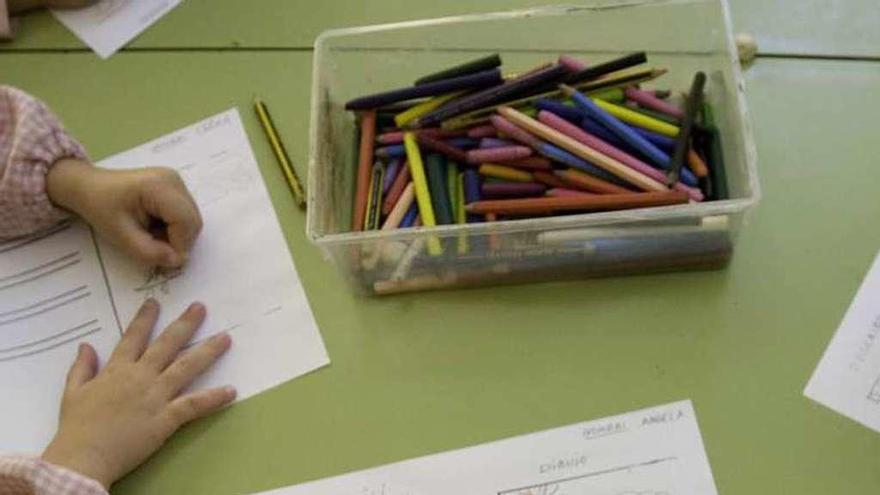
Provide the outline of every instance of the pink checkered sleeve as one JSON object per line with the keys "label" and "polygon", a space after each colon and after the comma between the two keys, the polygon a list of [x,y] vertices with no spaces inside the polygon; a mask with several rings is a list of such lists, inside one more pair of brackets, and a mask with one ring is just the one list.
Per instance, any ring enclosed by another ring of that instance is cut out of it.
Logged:
{"label": "pink checkered sleeve", "polygon": [[70,157],[86,159],[85,149],[66,132],[57,117],[39,100],[16,88],[0,85],[0,240],[30,234],[51,226],[67,217],[67,213],[54,205],[46,193],[46,175],[53,164],[61,158]]}
{"label": "pink checkered sleeve", "polygon": [[0,456],[0,494],[5,495],[107,495],[107,491],[96,481],[72,471],[43,461],[37,458],[12,456]]}

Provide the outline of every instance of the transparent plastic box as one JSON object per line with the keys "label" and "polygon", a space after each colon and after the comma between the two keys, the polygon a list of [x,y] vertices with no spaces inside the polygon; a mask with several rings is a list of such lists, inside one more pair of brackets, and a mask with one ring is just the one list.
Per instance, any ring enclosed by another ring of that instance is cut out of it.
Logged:
{"label": "transparent plastic box", "polygon": [[[718,269],[727,265],[747,213],[759,200],[756,154],[726,0],[645,0],[630,2],[600,2],[417,21],[327,31],[316,40],[312,91],[307,234],[359,293],[386,294],[421,290],[697,269]],[[486,54],[501,53],[504,72],[524,70],[567,53],[596,63],[641,49],[647,52],[650,66],[670,69],[652,86],[686,92],[696,70],[707,73],[706,100],[713,105],[722,140],[730,200],[663,207],[386,231],[350,232],[353,194],[357,169],[358,130],[355,115],[343,108],[345,102],[357,96],[409,85],[418,77]],[[439,243],[444,253],[431,255],[426,246]]]}

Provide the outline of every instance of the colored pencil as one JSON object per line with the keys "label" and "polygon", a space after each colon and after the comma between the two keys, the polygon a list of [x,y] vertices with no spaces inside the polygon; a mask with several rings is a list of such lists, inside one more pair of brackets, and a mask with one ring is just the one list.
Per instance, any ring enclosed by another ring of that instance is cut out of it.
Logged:
{"label": "colored pencil", "polygon": [[467,136],[473,138],[480,138],[496,136],[497,133],[494,127],[490,125],[482,125],[467,130]]}
{"label": "colored pencil", "polygon": [[552,170],[552,163],[548,158],[537,156],[529,157],[517,160],[513,160],[504,162],[504,166],[527,170]]}
{"label": "colored pencil", "polygon": [[691,136],[697,114],[702,104],[703,92],[706,80],[706,75],[702,72],[697,72],[693,80],[685,105],[685,116],[682,122],[681,130],[677,138],[676,146],[672,156],[670,169],[668,173],[668,184],[673,184],[678,181],[681,174],[691,146]]}
{"label": "colored pencil", "polygon": [[398,127],[402,127],[414,119],[433,111],[445,104],[463,95],[467,91],[460,91],[438,96],[419,104],[415,105],[404,111],[395,115],[394,122]]}
{"label": "colored pencil", "polygon": [[415,81],[415,85],[420,85],[457,77],[495,68],[501,66],[501,57],[497,54],[493,54],[488,56],[469,61],[432,74],[427,75],[420,78]]}
{"label": "colored pencil", "polygon": [[387,193],[386,193],[382,208],[383,215],[388,215],[393,207],[399,199],[407,183],[411,181],[411,175],[407,161],[404,161],[398,174]]}
{"label": "colored pencil", "polygon": [[624,108],[650,118],[676,126],[680,125],[680,119],[670,115],[650,109],[638,105],[632,102],[624,102],[621,106]]}
{"label": "colored pencil", "polygon": [[379,228],[381,217],[382,189],[384,170],[384,165],[380,162],[376,162],[373,166],[371,174],[371,178],[365,218],[364,230],[374,230]]}
{"label": "colored pencil", "polygon": [[480,187],[480,180],[477,171],[470,169],[466,169],[463,174],[464,186],[465,202],[469,204],[469,203],[481,200]]}
{"label": "colored pencil", "polygon": [[596,104],[608,113],[614,116],[624,122],[671,137],[677,137],[679,130],[677,126],[640,114],[622,106],[601,100],[595,100]]}
{"label": "colored pencil", "polygon": [[535,180],[548,186],[551,188],[555,188],[557,189],[561,188],[565,189],[571,186],[558,177],[555,173],[551,172],[538,171],[533,173]]}
{"label": "colored pencil", "polygon": [[591,196],[595,194],[588,192],[583,190],[579,190],[564,188],[550,188],[545,193],[546,195],[552,197],[564,197],[587,196]]}
{"label": "colored pencil", "polygon": [[290,158],[279,135],[266,105],[261,100],[257,99],[254,102],[255,110],[275,156],[298,207],[302,208],[306,208],[306,197],[301,183]]}
{"label": "colored pencil", "polygon": [[687,157],[687,164],[691,171],[699,178],[703,178],[708,177],[709,173],[707,165],[699,154],[691,148],[688,152]]}
{"label": "colored pencil", "polygon": [[[562,93],[558,88],[544,92],[474,110],[447,120],[442,123],[441,127],[445,129],[459,129],[487,123],[489,116],[501,106],[522,107],[530,104],[537,99],[544,98],[561,97]],[[651,80],[664,75],[667,71],[663,69],[646,69],[618,75],[580,84],[573,86],[578,90],[592,96],[593,94],[628,85]]]}
{"label": "colored pencil", "polygon": [[559,80],[568,70],[562,65],[554,65],[545,69],[530,73],[518,78],[508,81],[501,85],[489,88],[458,99],[412,122],[412,126],[417,127],[432,126],[454,116],[503,101],[514,96],[519,96],[527,90],[546,83]]}
{"label": "colored pencil", "polygon": [[491,121],[499,130],[499,132],[509,136],[531,147],[544,156],[550,159],[584,171],[606,180],[612,181],[617,180],[615,176],[606,171],[559,148],[544,142],[517,126],[513,123],[501,116],[496,115],[491,117]]}
{"label": "colored pencil", "polygon": [[466,205],[467,212],[482,214],[524,215],[579,211],[598,211],[617,210],[672,205],[686,203],[688,198],[684,192],[667,190],[663,191],[606,195],[601,195],[574,197],[552,197],[530,198],[499,200],[486,200]]}
{"label": "colored pencil", "polygon": [[414,200],[404,217],[399,226],[399,228],[407,228],[413,226],[418,215],[418,207]]}
{"label": "colored pencil", "polygon": [[565,84],[574,84],[595,79],[602,76],[624,69],[648,62],[646,53],[642,51],[628,54],[623,56],[603,63],[588,67],[580,71],[567,75],[564,79]]}
{"label": "colored pencil", "polygon": [[523,115],[514,109],[507,107],[501,107],[499,112],[510,121],[531,133],[547,140],[579,157],[589,161],[626,181],[643,189],[658,191],[666,188],[661,183],[629,168],[625,165],[582,144],[571,138],[566,136],[539,122]]}
{"label": "colored pencil", "polygon": [[[611,144],[620,148],[630,149],[629,146],[597,121],[589,117],[587,117],[580,122],[581,127],[588,132],[606,141]],[[667,136],[662,135],[636,127],[627,126],[633,131],[663,150],[671,153],[674,148],[675,140]]]}
{"label": "colored pencil", "polygon": [[[643,162],[637,158],[617,148],[597,137],[547,111],[542,111],[539,115],[539,121],[578,141],[658,181],[665,181],[665,175],[660,171]],[[676,189],[686,191],[694,201],[701,201],[704,197],[698,190],[677,182]]]}
{"label": "colored pencil", "polygon": [[576,105],[591,117],[595,119],[620,139],[651,160],[657,167],[668,168],[669,157],[650,142],[631,130],[615,117],[606,111],[596,102],[568,86],[562,86],[563,91],[573,99]]}
{"label": "colored pencil", "polygon": [[382,225],[380,230],[389,230],[398,228],[406,214],[410,209],[414,202],[415,196],[413,182],[408,183],[401,196],[391,211]]}
{"label": "colored pencil", "polygon": [[[424,225],[428,227],[432,227],[436,226],[436,222],[429,192],[423,164],[417,142],[414,134],[408,131],[404,136],[404,143],[406,147],[410,173],[413,181],[417,203],[419,207],[419,214]],[[428,243],[428,253],[435,256],[442,254],[442,247],[437,237],[430,237]]]}
{"label": "colored pencil", "polygon": [[427,176],[428,190],[431,198],[431,202],[436,218],[437,225],[447,225],[453,223],[453,218],[451,204],[446,183],[447,179],[447,164],[443,155],[436,153],[426,155],[424,164]]}
{"label": "colored pencil", "polygon": [[479,144],[479,148],[487,149],[488,148],[500,148],[512,146],[517,145],[514,142],[501,138],[488,137],[480,139]]}
{"label": "colored pencil", "polygon": [[435,96],[466,89],[475,90],[497,85],[503,82],[500,71],[496,68],[450,79],[446,79],[430,83],[387,91],[357,98],[346,103],[345,108],[349,110],[367,109],[379,107],[392,103],[428,96]]}
{"label": "colored pencil", "polygon": [[[467,214],[465,202],[463,173],[457,173],[455,179],[454,195],[455,215],[455,223],[461,225],[467,223]],[[467,254],[469,250],[468,238],[466,233],[460,233],[458,237],[457,250],[459,255]]]}
{"label": "colored pencil", "polygon": [[462,150],[443,141],[420,133],[415,133],[419,144],[429,150],[445,155],[455,161],[462,163],[466,163],[468,160],[467,154]]}
{"label": "colored pencil", "polygon": [[386,159],[399,158],[405,156],[405,150],[403,144],[398,144],[396,145],[392,145],[376,148],[374,152],[375,157],[380,158]]}
{"label": "colored pencil", "polygon": [[574,169],[567,170],[558,170],[554,173],[561,178],[564,182],[575,186],[579,189],[581,189],[598,194],[621,194],[633,192],[630,190],[602,180]]}
{"label": "colored pencil", "polygon": [[446,178],[445,182],[447,189],[447,193],[450,206],[450,210],[452,217],[452,223],[455,223],[455,219],[457,218],[457,208],[456,195],[457,179],[459,172],[459,167],[455,162],[447,161],[445,166],[446,174]]}
{"label": "colored pencil", "polygon": [[371,168],[373,163],[373,156],[375,133],[376,111],[367,111],[362,113],[361,117],[360,136],[359,161],[355,196],[353,208],[352,223],[352,231],[359,231],[363,229],[366,213],[366,209],[369,191],[369,185]]}
{"label": "colored pencil", "polygon": [[533,182],[533,176],[531,173],[500,165],[485,163],[480,166],[478,170],[480,174],[488,177],[492,177],[509,181],[518,182]]}
{"label": "colored pencil", "polygon": [[714,189],[714,195],[711,199],[720,200],[725,200],[729,198],[729,193],[722,149],[721,135],[715,123],[714,116],[714,111],[709,103],[704,102],[702,115],[704,125],[707,129],[707,145],[708,151],[711,181]]}
{"label": "colored pencil", "polygon": [[657,97],[648,91],[644,91],[634,87],[628,87],[624,90],[627,98],[644,107],[673,116],[678,119],[682,119],[684,116],[682,109],[672,104]]}
{"label": "colored pencil", "polygon": [[[419,130],[420,135],[425,135],[439,139],[445,139],[457,137],[466,136],[466,131],[462,130],[452,130],[436,128],[425,128]],[[387,145],[403,143],[403,136],[405,131],[397,130],[380,134],[376,140],[378,144]]]}
{"label": "colored pencil", "polygon": [[488,162],[503,162],[511,160],[516,160],[526,158],[532,154],[532,150],[524,146],[511,146],[507,147],[480,149],[471,150],[467,152],[467,159],[470,164],[478,164]]}
{"label": "colored pencil", "polygon": [[544,193],[546,189],[545,184],[536,183],[532,182],[528,183],[516,183],[505,182],[501,183],[484,183],[481,187],[481,197],[486,198],[508,198],[513,197],[515,198],[540,195]]}
{"label": "colored pencil", "polygon": [[402,160],[396,159],[390,162],[386,167],[382,185],[383,194],[387,194],[398,174],[400,172]]}

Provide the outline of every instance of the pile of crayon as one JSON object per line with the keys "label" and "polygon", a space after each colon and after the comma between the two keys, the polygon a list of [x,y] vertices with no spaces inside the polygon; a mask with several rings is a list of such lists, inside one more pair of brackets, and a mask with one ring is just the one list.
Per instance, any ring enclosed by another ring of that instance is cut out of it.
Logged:
{"label": "pile of crayon", "polygon": [[670,91],[640,89],[640,84],[655,80],[667,72],[660,68],[637,68],[648,61],[645,52],[639,52],[590,66],[568,55],[518,75],[503,76],[498,54],[474,60],[416,80],[414,85],[350,100],[345,107],[358,113],[360,131],[357,181],[353,205],[352,230],[382,230],[575,213],[630,209],[724,199],[728,196],[719,134],[714,124],[712,108],[704,101],[705,74],[698,72],[681,105],[676,105]]}

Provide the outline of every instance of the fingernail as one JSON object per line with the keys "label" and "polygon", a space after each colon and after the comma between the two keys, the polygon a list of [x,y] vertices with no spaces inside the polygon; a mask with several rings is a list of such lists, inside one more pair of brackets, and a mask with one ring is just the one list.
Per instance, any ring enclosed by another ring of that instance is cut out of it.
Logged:
{"label": "fingernail", "polygon": [[237,393],[236,389],[232,386],[225,386],[224,388],[223,386],[223,391],[229,399],[229,400],[233,400],[236,397]]}
{"label": "fingernail", "polygon": [[84,343],[80,343],[77,348],[77,358],[81,357],[84,352],[85,346],[85,344]]}
{"label": "fingernail", "polygon": [[231,336],[227,332],[223,332],[215,335],[211,338],[216,342],[221,343],[228,347],[231,343]]}
{"label": "fingernail", "polygon": [[189,306],[188,311],[188,312],[193,313],[205,312],[205,307],[202,303],[198,302],[194,302]]}

